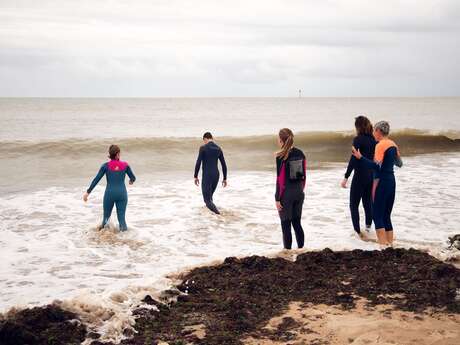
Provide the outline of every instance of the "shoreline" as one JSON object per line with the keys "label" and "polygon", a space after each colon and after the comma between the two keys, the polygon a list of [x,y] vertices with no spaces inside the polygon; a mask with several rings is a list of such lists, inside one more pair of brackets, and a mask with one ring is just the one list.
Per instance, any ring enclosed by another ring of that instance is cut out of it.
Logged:
{"label": "shoreline", "polygon": [[[122,345],[164,342],[171,344],[278,344],[284,341],[295,344],[327,337],[318,330],[327,328],[325,324],[319,325],[310,319],[322,313],[321,319],[339,315],[343,316],[340,322],[347,322],[346,315],[355,317],[370,317],[375,323],[380,317],[394,319],[403,318],[422,333],[425,326],[419,319],[442,319],[445,326],[451,325],[460,330],[460,270],[451,264],[442,262],[426,253],[413,249],[389,249],[382,251],[368,251],[358,250],[333,252],[329,249],[314,252],[295,253],[297,260],[290,261],[280,257],[271,258],[259,256],[240,258],[229,257],[219,264],[191,268],[177,276],[181,281],[175,288],[165,291],[158,301],[149,296],[132,312],[136,317],[135,330],[125,329],[126,339],[121,341]],[[54,304],[5,314],[5,319],[0,319],[0,345],[27,343],[34,338],[33,344],[78,344],[85,338],[97,339],[102,335],[92,333],[87,326],[80,322],[77,315],[63,310]],[[448,327],[445,331],[456,340],[460,338],[460,331],[456,333]],[[95,340],[84,342],[91,345],[114,344]],[[330,334],[328,340],[320,344],[336,344]]]}

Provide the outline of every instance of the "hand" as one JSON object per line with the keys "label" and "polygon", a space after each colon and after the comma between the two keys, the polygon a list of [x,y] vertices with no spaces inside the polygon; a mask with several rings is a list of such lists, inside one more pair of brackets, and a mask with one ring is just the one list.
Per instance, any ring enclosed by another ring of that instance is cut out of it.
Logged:
{"label": "hand", "polygon": [[196,186],[199,186],[200,185],[200,181],[199,178],[195,177],[197,178],[194,178],[194,182]]}
{"label": "hand", "polygon": [[347,188],[347,184],[348,180],[347,178],[344,178],[341,183],[341,187],[343,188]]}
{"label": "hand", "polygon": [[278,211],[282,211],[283,207],[284,206],[282,206],[280,201],[277,201],[276,203],[276,207]]}
{"label": "hand", "polygon": [[358,160],[362,158],[362,154],[361,154],[359,149],[357,150],[353,145],[352,147],[352,155],[356,157]]}
{"label": "hand", "polygon": [[87,202],[89,195],[88,191],[87,193],[86,191],[83,196],[84,203],[85,202]]}
{"label": "hand", "polygon": [[227,187],[227,180],[223,180],[222,183],[222,185],[224,188]]}
{"label": "hand", "polygon": [[129,180],[129,185],[133,185],[134,181],[133,180]]}

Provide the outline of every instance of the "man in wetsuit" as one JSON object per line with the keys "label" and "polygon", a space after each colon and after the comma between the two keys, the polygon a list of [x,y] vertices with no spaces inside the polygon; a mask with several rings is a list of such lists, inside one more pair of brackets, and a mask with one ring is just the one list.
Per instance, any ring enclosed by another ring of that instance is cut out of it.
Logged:
{"label": "man in wetsuit", "polygon": [[213,202],[213,196],[218,184],[220,175],[219,173],[217,161],[220,160],[222,166],[223,178],[222,186],[227,187],[227,168],[223,153],[220,147],[214,143],[212,134],[210,132],[206,132],[203,136],[204,145],[200,147],[198,156],[195,167],[194,177],[196,186],[199,186],[200,182],[198,176],[201,164],[203,165],[202,174],[202,193],[205,204],[211,211],[217,214],[221,214]]}

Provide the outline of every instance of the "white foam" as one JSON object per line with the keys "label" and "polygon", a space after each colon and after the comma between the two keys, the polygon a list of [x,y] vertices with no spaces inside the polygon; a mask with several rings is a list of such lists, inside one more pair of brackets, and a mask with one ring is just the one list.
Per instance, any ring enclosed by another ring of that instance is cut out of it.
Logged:
{"label": "white foam", "polygon": [[[0,308],[6,310],[11,307],[44,304],[59,298],[61,305],[80,314],[97,329],[104,332],[105,338],[120,341],[123,329],[134,323],[131,310],[147,294],[156,295],[171,285],[166,275],[188,267],[207,263],[230,256],[260,255],[277,253],[281,248],[281,233],[274,203],[274,174],[263,172],[235,172],[230,175],[228,190],[217,190],[215,197],[216,203],[224,213],[221,217],[211,214],[203,205],[199,189],[194,186],[192,179],[149,180],[150,176],[139,176],[136,185],[130,188],[127,216],[129,231],[121,234],[113,229],[99,231],[95,228],[101,218],[103,186],[96,188],[87,204],[81,201],[81,188],[63,188],[55,187],[28,194],[16,194],[1,198],[0,223],[2,236],[0,240],[0,287],[1,291]],[[406,159],[404,168],[397,171],[397,198],[393,219],[398,246],[424,248],[439,256],[446,255],[445,244],[448,235],[458,232],[460,154],[422,156]],[[348,206],[348,191],[338,187],[345,168],[341,167],[336,169],[309,171],[303,221],[306,234],[306,244],[308,251],[328,247],[335,250],[348,249],[378,249],[376,244],[359,240],[352,232]]]}

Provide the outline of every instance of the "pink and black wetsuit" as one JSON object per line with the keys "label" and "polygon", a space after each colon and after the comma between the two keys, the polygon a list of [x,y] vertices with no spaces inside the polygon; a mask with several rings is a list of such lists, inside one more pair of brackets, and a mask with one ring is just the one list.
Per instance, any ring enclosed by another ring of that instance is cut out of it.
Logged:
{"label": "pink and black wetsuit", "polygon": [[283,244],[286,249],[291,249],[292,244],[291,223],[294,230],[298,246],[301,249],[304,244],[304,232],[301,223],[302,209],[305,196],[304,191],[306,180],[306,158],[304,154],[300,149],[292,148],[287,159],[283,160],[280,156],[276,158],[277,172],[277,178],[275,199],[280,202],[283,208],[279,213],[283,235]]}
{"label": "pink and black wetsuit", "polygon": [[125,176],[128,175],[130,181],[134,182],[136,178],[127,162],[116,160],[111,160],[108,162],[103,164],[87,191],[89,194],[92,191],[104,175],[106,175],[107,183],[103,201],[103,210],[104,212],[102,226],[106,225],[111,215],[114,206],[116,203],[117,214],[120,230],[123,231],[127,230],[127,224],[126,226],[125,216],[128,198],[125,182]]}

